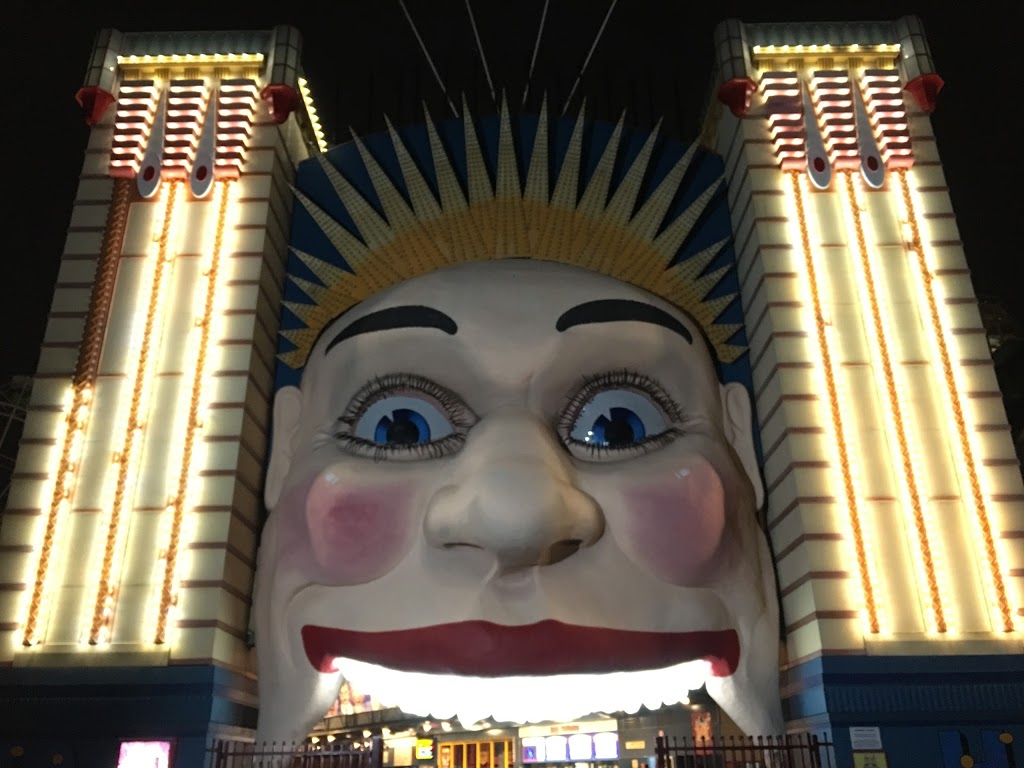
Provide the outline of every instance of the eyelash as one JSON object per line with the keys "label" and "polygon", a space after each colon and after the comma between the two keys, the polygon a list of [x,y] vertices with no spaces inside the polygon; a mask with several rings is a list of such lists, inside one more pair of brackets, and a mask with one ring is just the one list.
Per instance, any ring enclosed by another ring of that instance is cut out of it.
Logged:
{"label": "eyelash", "polygon": [[344,448],[354,453],[371,456],[377,462],[400,455],[412,456],[418,459],[437,458],[456,452],[465,443],[465,434],[473,422],[472,413],[461,399],[449,390],[429,379],[413,374],[395,373],[373,378],[357,391],[341,416],[337,418],[337,423],[351,430],[372,404],[384,396],[410,390],[426,394],[439,404],[449,418],[454,430],[451,434],[429,443],[387,447],[363,439],[344,431],[338,430],[333,434],[334,439]]}
{"label": "eyelash", "polygon": [[[666,446],[685,433],[685,426],[690,419],[675,400],[670,397],[656,380],[644,374],[626,369],[621,369],[586,377],[573,395],[569,397],[557,424],[558,434],[566,445],[581,449],[593,456],[610,455],[621,455],[625,453],[646,453]],[[648,437],[641,442],[628,448],[611,448],[587,443],[574,439],[569,436],[579,417],[583,407],[600,391],[614,388],[631,389],[649,397],[664,413],[672,425],[662,433]]]}
{"label": "eyelash", "polygon": [[[646,453],[666,446],[685,433],[685,425],[690,421],[682,409],[653,378],[638,372],[622,369],[587,377],[566,402],[557,423],[558,436],[566,446],[583,450],[592,456],[619,455],[626,453]],[[349,452],[372,457],[376,462],[403,455],[418,459],[438,458],[457,452],[465,443],[466,433],[474,421],[471,411],[457,395],[429,379],[414,374],[396,373],[373,378],[358,390],[337,422],[351,431],[372,404],[386,395],[412,390],[428,395],[440,405],[450,420],[454,431],[449,435],[429,443],[386,447],[353,435],[346,431],[336,430],[332,437]],[[614,388],[632,389],[651,398],[673,424],[665,431],[628,448],[611,448],[585,443],[568,437],[583,408],[600,391]]]}

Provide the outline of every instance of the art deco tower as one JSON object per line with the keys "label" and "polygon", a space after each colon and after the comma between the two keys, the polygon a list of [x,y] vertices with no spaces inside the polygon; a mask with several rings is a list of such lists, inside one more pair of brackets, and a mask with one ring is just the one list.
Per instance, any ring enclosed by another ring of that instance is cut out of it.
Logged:
{"label": "art deco tower", "polygon": [[768,496],[767,523],[777,563],[786,645],[783,691],[790,727],[833,728],[838,744],[849,738],[845,725],[884,725],[890,764],[917,764],[925,727],[940,728],[1019,722],[1020,665],[1024,625],[1024,489],[929,118],[941,87],[918,19],[909,16],[894,23],[818,25],[722,23],[717,30],[718,100],[709,113],[704,140],[725,158]]}
{"label": "art deco tower", "polygon": [[[283,26],[268,32],[161,35],[102,32],[96,42],[84,87],[76,94],[91,130],[0,541],[0,688],[15,689],[20,705],[5,708],[3,730],[30,742],[33,736],[92,737],[137,732],[139,723],[173,722],[181,764],[194,764],[208,730],[253,727],[256,703],[246,636],[253,571],[262,515],[261,490],[291,202],[290,181],[297,163],[321,148],[322,134],[300,70],[298,31]],[[105,752],[92,757],[96,764],[114,764]],[[68,696],[79,717],[69,719]]]}

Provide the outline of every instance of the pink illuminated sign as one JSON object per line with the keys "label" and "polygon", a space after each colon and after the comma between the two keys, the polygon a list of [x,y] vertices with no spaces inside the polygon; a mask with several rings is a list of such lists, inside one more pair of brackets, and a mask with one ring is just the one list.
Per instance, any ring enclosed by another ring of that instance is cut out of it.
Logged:
{"label": "pink illuminated sign", "polygon": [[171,741],[133,741],[121,743],[117,768],[171,768]]}

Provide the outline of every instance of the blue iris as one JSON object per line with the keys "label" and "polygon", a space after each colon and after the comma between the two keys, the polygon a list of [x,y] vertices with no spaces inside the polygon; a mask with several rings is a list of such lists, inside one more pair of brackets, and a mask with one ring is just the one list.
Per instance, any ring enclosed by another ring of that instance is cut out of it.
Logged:
{"label": "blue iris", "polygon": [[608,416],[602,415],[598,417],[588,431],[585,441],[589,444],[614,448],[637,444],[643,440],[647,434],[642,419],[633,410],[623,407],[611,407]]}
{"label": "blue iris", "polygon": [[416,411],[405,408],[392,410],[390,416],[382,416],[377,423],[374,430],[374,442],[383,445],[411,445],[431,442],[431,431],[426,418]]}

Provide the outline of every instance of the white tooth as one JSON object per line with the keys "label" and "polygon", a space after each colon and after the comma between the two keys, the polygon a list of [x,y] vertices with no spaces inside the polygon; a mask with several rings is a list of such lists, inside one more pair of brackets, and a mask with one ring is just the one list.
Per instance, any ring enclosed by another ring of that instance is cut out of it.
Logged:
{"label": "white tooth", "polygon": [[774,575],[766,542],[762,534],[758,531],[758,548],[761,576],[762,594],[758,596],[749,590],[737,590],[731,608],[734,613],[740,641],[740,659],[736,671],[728,677],[708,677],[706,684],[708,693],[741,729],[749,735],[780,735],[785,732],[779,693],[779,624]]}

